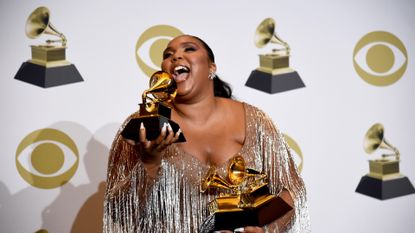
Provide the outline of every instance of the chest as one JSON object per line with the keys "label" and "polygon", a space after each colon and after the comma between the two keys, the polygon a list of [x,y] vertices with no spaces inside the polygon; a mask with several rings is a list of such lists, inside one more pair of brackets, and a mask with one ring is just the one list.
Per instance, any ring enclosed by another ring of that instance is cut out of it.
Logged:
{"label": "chest", "polygon": [[243,147],[246,135],[245,134],[245,125],[243,121],[235,119],[234,121],[228,121],[218,122],[218,124],[193,126],[184,124],[181,126],[187,141],[187,142],[177,144],[181,149],[192,155],[201,161],[206,163],[221,164],[228,160],[240,151]]}

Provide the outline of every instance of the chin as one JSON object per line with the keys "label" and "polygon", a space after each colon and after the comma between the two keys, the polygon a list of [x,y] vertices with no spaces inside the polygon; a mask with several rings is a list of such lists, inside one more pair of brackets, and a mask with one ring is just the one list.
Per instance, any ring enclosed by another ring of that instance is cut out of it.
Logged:
{"label": "chin", "polygon": [[190,88],[178,88],[177,90],[177,94],[175,99],[178,100],[187,100],[192,98],[193,97],[192,92]]}
{"label": "chin", "polygon": [[191,92],[192,88],[190,85],[190,83],[185,81],[185,82],[178,83],[177,86],[177,95],[181,95],[181,96],[189,94]]}

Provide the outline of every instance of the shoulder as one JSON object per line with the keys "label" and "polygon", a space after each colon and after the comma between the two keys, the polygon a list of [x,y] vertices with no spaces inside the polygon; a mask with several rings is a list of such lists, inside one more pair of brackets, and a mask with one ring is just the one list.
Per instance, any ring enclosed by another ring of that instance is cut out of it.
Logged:
{"label": "shoulder", "polygon": [[245,109],[247,115],[250,115],[257,120],[264,121],[264,120],[272,122],[272,121],[269,115],[264,111],[260,108],[258,107],[245,102],[243,102],[243,105]]}
{"label": "shoulder", "polygon": [[242,110],[246,112],[247,113],[258,113],[266,116],[265,112],[263,111],[259,108],[255,106],[248,103],[239,101],[234,99],[218,97],[216,97],[219,103],[227,109],[234,110]]}
{"label": "shoulder", "polygon": [[260,108],[256,106],[247,103],[243,103],[246,113],[248,123],[252,123],[251,124],[256,126],[256,128],[266,129],[266,131],[274,131],[279,132],[278,126],[277,125],[271,117],[270,115]]}
{"label": "shoulder", "polygon": [[232,114],[230,115],[239,114],[243,114],[244,112],[244,103],[241,102],[233,99],[228,98],[216,97],[215,97],[221,108],[225,113],[226,114]]}

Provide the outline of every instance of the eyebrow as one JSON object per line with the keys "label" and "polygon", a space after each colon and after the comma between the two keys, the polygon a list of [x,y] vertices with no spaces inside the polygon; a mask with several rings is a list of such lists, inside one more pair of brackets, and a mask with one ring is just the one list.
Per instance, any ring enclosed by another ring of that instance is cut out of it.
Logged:
{"label": "eyebrow", "polygon": [[[195,46],[199,48],[201,47],[201,46],[194,42],[184,42],[180,44],[181,49],[183,47],[185,47],[189,45]],[[172,50],[172,49],[171,47],[167,47],[163,52],[163,54],[167,52]]]}

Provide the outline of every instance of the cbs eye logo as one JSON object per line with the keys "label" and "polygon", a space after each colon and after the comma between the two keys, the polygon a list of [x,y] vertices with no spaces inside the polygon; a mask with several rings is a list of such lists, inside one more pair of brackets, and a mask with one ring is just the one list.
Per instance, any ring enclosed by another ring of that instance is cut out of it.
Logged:
{"label": "cbs eye logo", "polygon": [[407,67],[408,57],[406,49],[401,40],[391,33],[383,31],[375,31],[367,34],[359,40],[355,47],[353,54],[353,62],[355,70],[362,79],[368,83],[377,86],[385,86],[390,85],[398,81],[403,75]]}
{"label": "cbs eye logo", "polygon": [[53,129],[42,129],[33,132],[26,136],[20,143],[16,151],[16,166],[19,173],[24,180],[33,186],[38,188],[49,189],[55,188],[63,185],[69,181],[76,172],[79,162],[79,155],[78,150],[73,140],[63,132]]}
{"label": "cbs eye logo", "polygon": [[293,157],[293,159],[296,164],[298,168],[298,172],[301,173],[303,168],[303,155],[301,150],[299,146],[296,142],[296,141],[286,134],[284,132],[283,136],[288,145],[292,150],[294,152]]}
{"label": "cbs eye logo", "polygon": [[135,52],[137,63],[143,72],[149,77],[156,71],[160,70],[160,66],[163,59],[162,51],[167,47],[170,40],[175,37],[183,34],[180,30],[172,26],[166,25],[156,25],[144,31],[138,39],[136,45]]}

